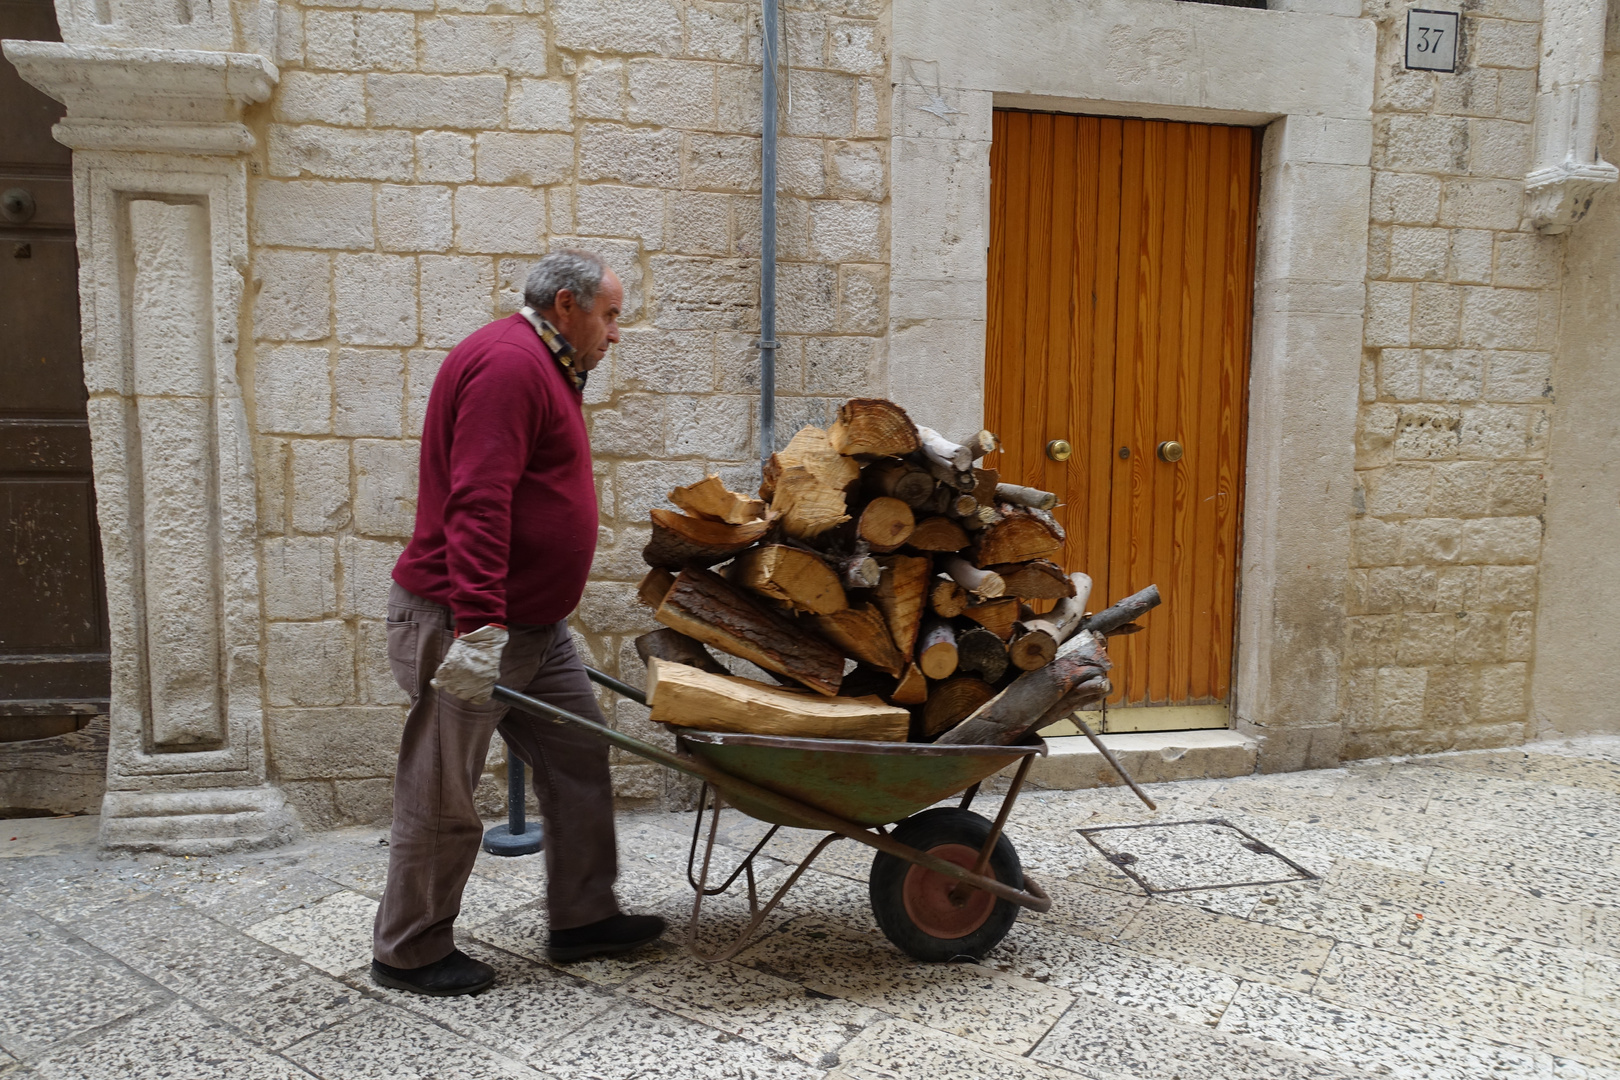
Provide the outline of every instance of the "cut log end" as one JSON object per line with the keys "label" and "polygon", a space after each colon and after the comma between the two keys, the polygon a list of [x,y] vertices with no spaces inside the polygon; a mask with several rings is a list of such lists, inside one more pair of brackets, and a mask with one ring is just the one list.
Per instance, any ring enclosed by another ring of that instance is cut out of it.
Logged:
{"label": "cut log end", "polygon": [[881,399],[857,398],[845,402],[840,408],[836,420],[829,432],[831,444],[840,454],[897,457],[917,451],[919,445],[918,430],[904,410],[893,402]]}

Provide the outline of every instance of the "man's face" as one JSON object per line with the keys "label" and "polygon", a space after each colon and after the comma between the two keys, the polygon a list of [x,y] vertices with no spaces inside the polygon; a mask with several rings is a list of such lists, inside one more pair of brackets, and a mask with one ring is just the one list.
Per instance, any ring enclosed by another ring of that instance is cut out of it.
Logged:
{"label": "man's face", "polygon": [[575,364],[579,370],[588,372],[597,367],[611,345],[620,339],[618,321],[623,302],[623,287],[615,274],[609,269],[604,275],[591,310],[587,310],[578,303],[571,290],[558,291],[554,308],[541,312],[575,349]]}

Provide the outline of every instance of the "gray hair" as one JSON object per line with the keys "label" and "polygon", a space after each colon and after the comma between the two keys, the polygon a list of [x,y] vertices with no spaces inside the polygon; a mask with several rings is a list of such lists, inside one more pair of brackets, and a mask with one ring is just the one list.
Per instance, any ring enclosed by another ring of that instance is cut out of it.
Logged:
{"label": "gray hair", "polygon": [[605,262],[596,254],[576,249],[562,249],[543,256],[530,272],[524,286],[524,303],[537,311],[553,307],[560,291],[567,289],[584,310],[590,311],[607,269]]}

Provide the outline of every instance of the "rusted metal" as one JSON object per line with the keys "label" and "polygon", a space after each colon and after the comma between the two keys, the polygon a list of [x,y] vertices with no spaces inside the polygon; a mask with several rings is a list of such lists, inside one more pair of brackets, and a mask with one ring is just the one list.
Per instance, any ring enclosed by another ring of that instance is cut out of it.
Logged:
{"label": "rusted metal", "polygon": [[1128,773],[1081,716],[1077,713],[1071,717],[1083,733],[1121,778],[1148,808],[1156,811],[1156,804]]}
{"label": "rusted metal", "polygon": [[[1149,895],[1157,895],[1242,887],[1256,887],[1320,879],[1317,875],[1268,844],[1222,817],[1172,822],[1150,822],[1082,828],[1077,830],[1102,856],[1137,884]],[[1274,857],[1297,872],[1296,877],[1167,888],[1158,888],[1130,867],[1138,860],[1129,854],[1110,852],[1091,834],[1102,832],[1168,828],[1186,825],[1214,825],[1229,829],[1243,837],[1246,842],[1244,846],[1257,853]]]}

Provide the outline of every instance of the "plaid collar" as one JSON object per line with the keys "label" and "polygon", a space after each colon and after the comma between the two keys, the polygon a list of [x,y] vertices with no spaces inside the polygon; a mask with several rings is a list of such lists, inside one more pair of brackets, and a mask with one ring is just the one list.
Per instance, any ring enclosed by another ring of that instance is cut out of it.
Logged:
{"label": "plaid collar", "polygon": [[576,391],[583,391],[589,373],[577,370],[574,363],[576,354],[573,347],[552,324],[531,307],[525,305],[519,312],[531,325],[552,354]]}

